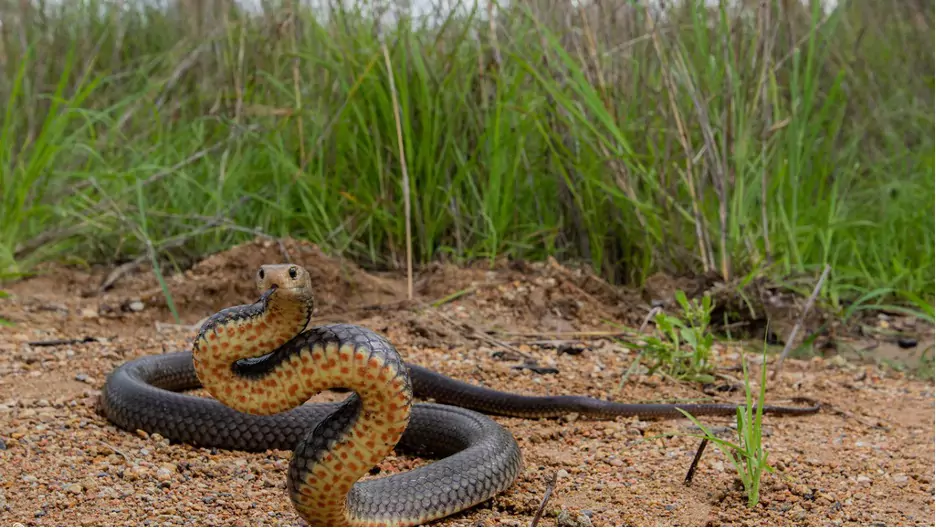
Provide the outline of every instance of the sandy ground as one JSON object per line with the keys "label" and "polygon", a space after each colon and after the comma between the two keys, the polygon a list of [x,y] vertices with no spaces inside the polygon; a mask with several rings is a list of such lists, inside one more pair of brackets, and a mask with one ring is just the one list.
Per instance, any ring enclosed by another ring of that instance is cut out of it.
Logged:
{"label": "sandy ground", "polygon": [[[436,523],[440,525],[530,525],[552,475],[560,475],[540,525],[568,524],[567,518],[603,525],[934,525],[934,384],[875,366],[819,358],[787,361],[782,377],[768,386],[768,401],[785,404],[791,396],[809,396],[824,404],[819,415],[765,418],[764,441],[778,472],[764,476],[760,505],[749,510],[730,462],[710,445],[691,486],[682,483],[697,446],[689,420],[641,421],[631,418],[602,421],[576,419],[538,420],[495,418],[514,433],[525,456],[525,471],[510,490],[484,504]],[[122,277],[105,294],[95,291],[111,270],[50,267],[46,273],[8,286],[12,298],[0,300],[0,314],[18,324],[0,330],[0,525],[299,525],[283,488],[290,452],[244,453],[198,449],[118,429],[97,413],[95,402],[108,372],[128,359],[187,347],[195,330],[174,324],[152,273],[142,269]],[[256,242],[213,256],[168,281],[184,325],[192,325],[222,307],[256,300],[252,274],[260,263],[283,262],[284,254],[308,268],[321,288],[315,322],[354,321],[389,336],[406,359],[464,380],[525,394],[582,394],[621,401],[644,402],[695,399],[742,401],[744,395],[638,374],[621,386],[621,375],[632,363],[636,353],[619,339],[574,333],[617,331],[622,323],[637,328],[648,308],[639,295],[609,287],[590,276],[552,263],[533,265],[510,263],[491,270],[437,265],[421,271],[414,282],[417,296],[426,302],[462,294],[428,309],[405,301],[406,281],[398,275],[370,274],[304,244]],[[513,368],[520,362],[491,338],[516,348],[560,372],[548,375]],[[719,344],[716,355],[725,380],[739,377],[739,348]],[[429,462],[406,456],[389,456],[381,466],[383,475]],[[88,340],[43,347],[29,342],[84,339]],[[707,418],[709,426],[731,426],[731,419]]]}

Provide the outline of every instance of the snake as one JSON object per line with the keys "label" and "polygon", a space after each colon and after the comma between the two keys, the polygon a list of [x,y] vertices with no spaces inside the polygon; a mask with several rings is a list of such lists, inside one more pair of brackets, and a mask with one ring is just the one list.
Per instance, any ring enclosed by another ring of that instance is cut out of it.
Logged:
{"label": "snake", "polygon": [[[413,526],[429,523],[475,506],[507,490],[524,470],[523,457],[514,435],[488,415],[528,418],[554,418],[571,414],[601,419],[633,415],[646,419],[684,417],[679,408],[694,415],[733,415],[739,407],[729,403],[664,404],[615,402],[577,395],[532,396],[504,392],[450,378],[427,368],[407,362],[385,336],[356,324],[332,323],[308,328],[315,305],[311,276],[304,267],[293,264],[263,264],[254,277],[260,298],[255,302],[222,309],[205,320],[193,340],[191,350],[143,356],[126,361],[109,373],[100,395],[101,410],[108,420],[124,430],[158,434],[170,441],[211,448],[260,452],[271,449],[292,451],[286,476],[286,491],[296,512],[309,526]],[[381,476],[371,473],[392,450],[434,458],[430,463],[411,470]],[[817,413],[820,405],[807,398],[793,398],[813,404],[801,407],[763,406],[764,413],[798,415]],[[351,393],[342,401],[308,402],[315,395],[327,390]],[[210,397],[185,393],[203,387]]]}

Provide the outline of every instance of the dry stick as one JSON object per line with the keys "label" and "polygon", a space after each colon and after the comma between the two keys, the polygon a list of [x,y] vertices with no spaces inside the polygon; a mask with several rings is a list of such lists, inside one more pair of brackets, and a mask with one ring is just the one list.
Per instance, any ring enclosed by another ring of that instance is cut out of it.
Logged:
{"label": "dry stick", "polygon": [[[496,339],[479,330],[466,322],[459,323],[440,311],[434,311],[433,313],[457,329],[462,328],[468,328],[471,332],[469,336],[487,343],[492,346],[503,348],[525,359],[529,363],[534,363],[535,359],[531,355],[527,354],[506,342]],[[432,312],[431,307],[424,303],[417,301],[424,310]]]}
{"label": "dry stick", "polygon": [[[763,106],[765,132],[762,138],[762,156],[766,160],[767,140],[772,127],[773,119],[772,105],[769,99],[767,79],[767,71],[770,67],[770,60],[772,56],[772,49],[773,39],[768,36],[763,39],[763,63],[760,81],[760,94]],[[773,260],[771,243],[770,242],[767,204],[768,196],[768,175],[767,168],[763,167],[761,177],[761,210],[762,232],[764,243],[765,258],[767,265],[771,265]],[[766,2],[761,5],[760,13],[764,15],[758,17],[761,28],[761,33],[766,34],[771,26],[770,15],[771,7]]]}
{"label": "dry stick", "polygon": [[662,308],[657,306],[648,311],[648,312],[637,332],[638,334],[642,334],[646,326],[653,317],[658,313],[662,312]]}
{"label": "dry stick", "polygon": [[596,338],[623,337],[634,336],[634,332],[624,331],[559,331],[555,332],[496,332],[500,335],[510,337],[541,338],[541,339],[550,338]]}
{"label": "dry stick", "polygon": [[691,463],[686,475],[684,479],[684,485],[689,486],[691,483],[698,466],[698,464],[706,447],[708,442],[708,438],[703,438]]}
{"label": "dry stick", "polygon": [[531,523],[530,527],[536,527],[554,490],[558,477],[558,472],[554,472],[550,480],[547,484],[546,490],[540,505]]}
{"label": "dry stick", "polygon": [[246,28],[246,24],[241,21],[239,40],[235,82],[234,83],[236,100],[235,103],[235,123],[240,124],[243,116],[244,100],[244,76]]}
{"label": "dry stick", "polygon": [[292,52],[294,56],[292,66],[293,81],[297,129],[299,145],[299,162],[297,171],[293,178],[295,182],[299,177],[306,164],[306,156],[304,144],[303,118],[302,115],[302,100],[300,94],[300,84],[299,61],[297,38],[298,28],[296,24],[296,12],[298,8],[298,2],[294,2],[290,15]]}
{"label": "dry stick", "polygon": [[391,61],[386,43],[382,43],[382,47],[390,85],[399,150],[402,175],[406,239],[408,299],[413,300],[413,280],[411,224],[410,185],[403,141],[401,118]]}
{"label": "dry stick", "polygon": [[27,343],[29,346],[40,347],[46,347],[77,344],[92,342],[98,342],[99,338],[87,336],[83,338],[69,339],[59,339],[35,341],[31,341]]}
{"label": "dry stick", "polygon": [[831,269],[827,263],[809,298],[806,305],[801,313],[788,338],[771,376],[771,380],[775,380],[782,367],[782,365],[792,346],[792,344],[807,314],[811,309],[818,294]]}
{"label": "dry stick", "polygon": [[487,5],[489,20],[489,24],[490,40],[493,52],[494,62],[499,71],[502,64],[502,58],[498,43],[496,22],[497,18],[494,11],[494,1],[489,1]]}

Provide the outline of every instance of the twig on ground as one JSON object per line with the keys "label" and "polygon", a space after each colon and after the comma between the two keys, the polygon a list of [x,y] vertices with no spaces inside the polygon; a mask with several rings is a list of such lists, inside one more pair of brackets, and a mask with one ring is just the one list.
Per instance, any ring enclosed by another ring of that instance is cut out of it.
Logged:
{"label": "twig on ground", "polygon": [[100,341],[100,338],[91,337],[90,335],[83,338],[69,339],[59,339],[35,341],[31,341],[27,343],[29,346],[44,347],[77,344],[91,342],[96,342]]}
{"label": "twig on ground", "polygon": [[581,345],[587,348],[587,345],[583,344],[581,339],[544,339],[540,340],[518,340],[504,341],[514,346],[523,344],[531,346],[539,346],[545,348],[559,348],[574,345]]}
{"label": "twig on ground", "polygon": [[117,267],[107,275],[98,288],[98,292],[103,292],[108,290],[122,277],[136,270],[141,264],[147,260],[148,256],[144,254],[136,258]]}
{"label": "twig on ground", "polygon": [[507,337],[548,339],[552,338],[561,339],[586,339],[590,338],[595,339],[619,337],[635,337],[635,333],[624,331],[568,331],[546,332],[510,332],[498,331],[496,334]]}
{"label": "twig on ground", "polygon": [[637,332],[638,334],[642,334],[646,326],[655,315],[663,311],[661,307],[657,306],[652,308],[647,314]]}
{"label": "twig on ground", "polygon": [[165,323],[158,320],[155,324],[156,331],[161,333],[170,330],[193,331],[198,330],[201,326],[205,319],[204,319],[193,325],[180,324],[174,323]]}
{"label": "twig on ground", "polygon": [[[459,323],[447,315],[439,311],[433,311],[433,313],[451,325],[458,329],[468,329],[470,332],[468,336],[484,341],[490,345],[497,347],[503,348],[527,360],[528,364],[535,364],[535,360],[532,356],[505,342],[494,338],[471,325],[466,322]],[[422,302],[418,302],[422,307],[428,311],[432,311],[430,306]]]}
{"label": "twig on ground", "polygon": [[555,374],[559,373],[559,370],[553,367],[542,367],[535,364],[522,364],[511,367],[514,370],[521,370],[525,369],[530,370],[538,374]]}
{"label": "twig on ground", "polygon": [[445,296],[430,303],[431,307],[437,308],[443,305],[456,300],[460,298],[471,294],[477,291],[478,287],[470,287],[450,294]]}
{"label": "twig on ground", "polygon": [[542,500],[531,523],[530,527],[536,527],[555,488],[558,477],[558,471],[553,473],[553,474],[548,483]]}
{"label": "twig on ground", "polygon": [[824,269],[813,290],[805,306],[792,330],[788,338],[771,376],[771,380],[775,380],[782,368],[783,362],[791,349],[795,338],[806,316],[811,309],[831,269],[831,267],[827,264]]}
{"label": "twig on ground", "polygon": [[129,456],[124,453],[123,452],[107,442],[102,440],[99,440],[100,443],[125,459],[128,464],[132,462]]}
{"label": "twig on ground", "polygon": [[703,438],[691,463],[686,475],[684,479],[684,485],[689,486],[691,483],[695,473],[697,469],[698,464],[701,459],[703,453],[708,443],[708,438]]}

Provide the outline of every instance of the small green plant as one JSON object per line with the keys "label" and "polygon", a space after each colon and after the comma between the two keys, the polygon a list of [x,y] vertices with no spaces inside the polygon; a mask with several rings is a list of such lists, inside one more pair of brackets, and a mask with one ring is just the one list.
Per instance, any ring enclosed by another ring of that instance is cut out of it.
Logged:
{"label": "small green plant", "polygon": [[682,318],[661,312],[656,314],[655,321],[661,337],[654,336],[648,337],[641,350],[641,356],[650,359],[652,363],[648,370],[650,374],[660,371],[675,379],[707,383],[715,380],[712,375],[711,350],[715,338],[709,331],[710,316],[713,308],[711,297],[706,293],[701,302],[694,299],[689,301],[683,291],[676,291],[675,298],[682,310]]}
{"label": "small green plant", "polygon": [[766,346],[762,356],[761,376],[759,391],[756,407],[753,405],[751,385],[746,362],[742,351],[741,361],[744,375],[745,393],[745,404],[737,409],[737,443],[720,439],[694,417],[681,409],[678,409],[698,427],[703,431],[703,435],[689,435],[704,439],[715,444],[732,463],[735,468],[742,483],[748,499],[748,507],[753,508],[759,501],[759,493],[762,475],[764,471],[772,473],[776,470],[767,462],[768,454],[762,443],[762,414],[766,389]]}

